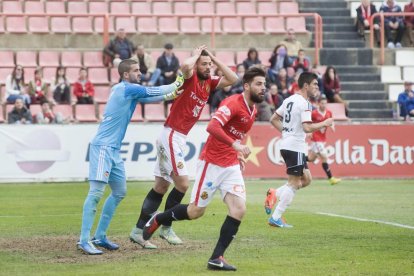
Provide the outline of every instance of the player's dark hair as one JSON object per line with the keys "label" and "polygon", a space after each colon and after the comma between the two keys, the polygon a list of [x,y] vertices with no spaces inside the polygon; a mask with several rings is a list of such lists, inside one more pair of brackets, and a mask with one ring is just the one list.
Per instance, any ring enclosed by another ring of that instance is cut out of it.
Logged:
{"label": "player's dark hair", "polygon": [[202,50],[202,51],[200,55],[201,56],[208,56],[210,55],[206,52],[208,51]]}
{"label": "player's dark hair", "polygon": [[246,71],[243,77],[243,84],[247,83],[251,83],[255,77],[259,76],[264,77],[266,77],[266,73],[262,68],[254,66],[252,66]]}
{"label": "player's dark hair", "polygon": [[309,85],[311,84],[313,80],[318,79],[318,76],[314,73],[308,72],[304,72],[300,74],[298,81],[299,88],[302,89],[305,83]]}
{"label": "player's dark hair", "polygon": [[123,79],[123,75],[126,71],[127,73],[129,72],[132,65],[134,64],[138,64],[139,63],[135,60],[131,59],[125,59],[119,64],[118,68],[118,72],[122,80]]}

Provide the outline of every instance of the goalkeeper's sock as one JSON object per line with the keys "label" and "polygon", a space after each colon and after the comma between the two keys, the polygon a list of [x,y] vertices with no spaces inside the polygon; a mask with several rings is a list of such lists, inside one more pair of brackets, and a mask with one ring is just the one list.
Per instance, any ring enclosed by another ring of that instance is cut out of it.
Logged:
{"label": "goalkeeper's sock", "polygon": [[136,224],[136,228],[143,229],[146,223],[151,217],[153,213],[157,211],[162,201],[163,195],[163,194],[158,193],[153,189],[151,189],[147,195],[144,201],[142,206],[140,215],[138,220]]}
{"label": "goalkeeper's sock", "polygon": [[272,215],[273,220],[277,220],[282,217],[283,213],[285,212],[287,208],[293,200],[293,199],[295,195],[296,189],[291,186],[287,184],[280,195],[278,203]]}
{"label": "goalkeeper's sock", "polygon": [[223,256],[225,251],[235,237],[238,231],[238,229],[241,223],[241,221],[234,218],[228,215],[225,220],[221,228],[220,235],[220,236],[217,243],[212,255],[210,259],[215,259],[221,256]]}

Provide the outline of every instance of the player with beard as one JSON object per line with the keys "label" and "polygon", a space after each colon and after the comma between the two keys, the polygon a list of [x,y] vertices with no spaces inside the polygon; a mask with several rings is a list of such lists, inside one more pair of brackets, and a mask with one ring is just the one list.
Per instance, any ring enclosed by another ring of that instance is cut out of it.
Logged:
{"label": "player with beard", "polygon": [[[188,173],[185,162],[186,136],[193,126],[198,120],[211,92],[218,88],[222,88],[234,84],[238,79],[236,74],[208,51],[205,45],[196,48],[193,52],[193,56],[184,61],[181,69],[185,79],[182,89],[184,90],[180,97],[177,98],[172,105],[170,112],[160,136],[156,141],[157,155],[157,159],[154,171],[155,179],[155,185],[149,192],[143,202],[140,215],[135,227],[131,230],[130,237],[131,241],[138,243],[144,248],[151,249],[157,248],[156,246],[142,238],[142,230],[145,224],[158,209],[162,201],[164,194],[166,194],[171,183],[175,186],[168,195],[165,206],[165,211],[180,203],[189,185]],[[182,240],[176,235],[171,227],[171,222],[166,222],[161,229],[159,236],[171,244],[181,244]],[[223,73],[223,77],[209,76],[213,62]]]}
{"label": "player with beard", "polygon": [[[136,107],[137,102],[151,102],[174,99],[177,95],[176,91],[184,82],[183,76],[179,75],[174,83],[158,87],[145,87],[138,84],[139,83],[141,74],[138,62],[133,60],[123,60],[117,69],[122,80],[119,84],[113,86],[106,106],[104,112],[103,120],[100,124],[96,135],[90,144],[89,151],[89,178],[90,188],[83,207],[82,223],[80,239],[77,245],[78,249],[87,254],[92,255],[98,255],[104,252],[94,247],[97,246],[110,250],[116,250],[120,247],[106,238],[106,232],[117,207],[121,200],[125,197],[126,191],[126,179],[124,165],[123,161],[120,155],[121,144],[133,113]],[[94,221],[97,205],[103,196],[105,188],[108,183],[112,191],[106,200],[103,207],[101,216],[94,237],[90,241],[90,233]]]}
{"label": "player with beard", "polygon": [[144,239],[149,239],[159,226],[177,220],[190,220],[199,218],[203,215],[207,206],[211,201],[216,191],[220,191],[222,199],[228,208],[228,214],[221,228],[219,239],[207,265],[210,270],[237,270],[234,266],[230,265],[223,257],[225,251],[236,235],[246,210],[246,196],[244,180],[242,175],[245,165],[245,159],[251,154],[248,146],[240,143],[254,124],[257,111],[254,103],[261,103],[264,99],[265,89],[265,71],[257,67],[250,67],[243,77],[243,93],[230,96],[224,100],[208,125],[207,130],[210,134],[204,147],[197,165],[196,178],[192,192],[190,204],[180,204],[160,214],[155,214],[145,226],[143,234]]}

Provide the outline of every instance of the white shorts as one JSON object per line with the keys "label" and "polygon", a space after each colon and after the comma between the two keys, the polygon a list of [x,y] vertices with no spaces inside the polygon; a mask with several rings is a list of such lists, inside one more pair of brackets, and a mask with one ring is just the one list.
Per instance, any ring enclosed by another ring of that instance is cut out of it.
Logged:
{"label": "white shorts", "polygon": [[228,192],[239,197],[246,201],[246,194],[244,180],[240,169],[240,165],[236,165],[228,167],[221,167],[207,162],[203,160],[198,160],[197,167],[196,176],[192,191],[190,202],[199,207],[205,207],[209,204],[217,190],[220,190],[222,201]]}
{"label": "white shorts", "polygon": [[312,142],[310,146],[310,150],[315,153],[317,154],[326,155],[326,153],[325,142]]}
{"label": "white shorts", "polygon": [[156,164],[154,170],[154,175],[164,178],[167,182],[173,183],[172,174],[179,176],[188,175],[187,168],[184,159],[185,159],[186,137],[185,135],[173,130],[168,127],[164,127],[161,133],[156,142],[157,157]]}

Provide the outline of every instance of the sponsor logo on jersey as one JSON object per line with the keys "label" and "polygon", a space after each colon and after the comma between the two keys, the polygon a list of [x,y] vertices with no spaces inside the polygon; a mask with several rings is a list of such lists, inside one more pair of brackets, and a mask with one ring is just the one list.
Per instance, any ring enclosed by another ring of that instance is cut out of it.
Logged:
{"label": "sponsor logo on jersey", "polygon": [[197,104],[202,106],[202,107],[208,102],[204,100],[199,98],[195,92],[191,91],[190,98],[192,98],[192,99],[197,101]]}

